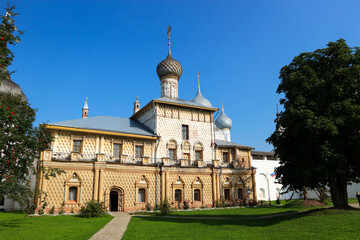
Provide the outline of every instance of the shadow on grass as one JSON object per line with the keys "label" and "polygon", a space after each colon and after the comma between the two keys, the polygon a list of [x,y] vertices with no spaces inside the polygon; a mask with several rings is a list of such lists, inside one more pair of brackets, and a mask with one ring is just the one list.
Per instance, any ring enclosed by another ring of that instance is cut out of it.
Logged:
{"label": "shadow on grass", "polygon": [[[345,210],[325,209],[315,209],[304,212],[299,212],[298,214],[285,216],[280,216],[271,218],[257,219],[225,219],[193,219],[190,217],[186,218],[181,216],[183,218],[175,218],[178,216],[171,216],[171,218],[156,216],[158,217],[149,217],[151,216],[145,217],[137,216],[135,217],[144,220],[142,221],[158,222],[179,223],[183,224],[190,223],[199,223],[213,226],[226,225],[234,225],[252,227],[263,227],[275,225],[280,223],[284,221],[289,221],[289,220],[301,218],[309,216],[339,214],[349,211],[355,211],[360,213],[360,209]],[[206,215],[207,216],[202,215],[201,217],[221,217],[218,215],[214,216]],[[232,215],[226,215],[226,217],[235,217]]]}

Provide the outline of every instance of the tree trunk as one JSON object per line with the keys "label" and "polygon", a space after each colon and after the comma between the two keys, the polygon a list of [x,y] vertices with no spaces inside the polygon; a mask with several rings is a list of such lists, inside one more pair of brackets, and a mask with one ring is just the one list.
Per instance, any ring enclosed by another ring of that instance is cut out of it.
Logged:
{"label": "tree trunk", "polygon": [[335,178],[331,179],[329,183],[330,188],[331,198],[335,209],[345,209],[349,207],[348,204],[347,184],[347,182],[343,180],[339,177],[340,178]]}
{"label": "tree trunk", "polygon": [[306,187],[304,187],[303,190],[304,200],[308,200],[308,196]]}

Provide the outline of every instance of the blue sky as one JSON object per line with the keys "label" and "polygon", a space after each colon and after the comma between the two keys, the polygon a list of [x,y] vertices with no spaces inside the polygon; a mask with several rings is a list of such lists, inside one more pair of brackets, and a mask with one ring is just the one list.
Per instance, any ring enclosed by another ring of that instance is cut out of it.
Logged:
{"label": "blue sky", "polygon": [[[187,99],[196,95],[196,72],[200,71],[202,93],[215,106],[219,108],[223,99],[226,113],[233,120],[232,141],[254,147],[258,150],[269,151],[273,149],[265,140],[275,129],[274,120],[280,95],[276,94],[280,69],[300,53],[325,47],[328,42],[344,38],[350,46],[360,46],[360,27],[360,1],[175,1],[119,1],[101,0],[28,1],[10,1],[21,15],[16,18],[17,27],[27,32],[22,36],[22,42],[13,48],[15,59],[10,69],[18,71],[11,78],[21,86],[33,107],[38,109],[36,123],[51,122],[80,118],[85,97],[89,98],[90,116],[105,115],[123,117],[131,116],[134,101],[138,95],[142,107],[152,99],[160,97],[160,82],[156,74],[156,65],[167,56],[167,26],[172,25],[172,56],[182,64],[183,74],[179,82],[179,98]],[[5,2],[1,0],[0,7],[4,10]]]}

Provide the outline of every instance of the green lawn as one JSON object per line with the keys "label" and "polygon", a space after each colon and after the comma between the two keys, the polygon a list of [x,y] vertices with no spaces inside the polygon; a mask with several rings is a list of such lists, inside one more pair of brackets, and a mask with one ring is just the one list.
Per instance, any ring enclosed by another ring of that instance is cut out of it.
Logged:
{"label": "green lawn", "polygon": [[87,219],[74,216],[51,216],[31,217],[27,217],[23,214],[18,212],[0,212],[0,239],[38,239],[36,240],[44,239],[48,240],[57,239],[88,239],[113,218],[108,215],[104,217]]}
{"label": "green lawn", "polygon": [[246,208],[237,208],[219,209],[205,210],[199,211],[177,212],[173,212],[170,214],[175,216],[194,217],[221,217],[242,218],[257,217],[265,215],[282,213],[287,212],[293,212],[307,209],[306,208],[296,207],[289,207],[289,208],[273,206],[267,206],[269,207]]}
{"label": "green lawn", "polygon": [[[312,239],[337,239],[356,240],[360,239],[360,211],[356,210],[350,211],[344,211],[328,209],[314,209],[312,211],[296,215],[269,219],[245,220],[208,220],[178,219],[147,217],[133,217],[122,240],[133,239],[234,239],[281,239],[301,240]],[[248,209],[252,211],[257,209]],[[249,211],[246,209],[239,209],[244,210]],[[255,215],[246,213],[249,215]]]}
{"label": "green lawn", "polygon": [[[303,200],[292,200],[286,204],[279,206],[274,205],[252,208],[238,208],[216,209],[208,209],[196,211],[197,210],[191,211],[174,211],[170,214],[173,216],[196,217],[219,217],[240,218],[246,218],[257,217],[272,214],[276,214],[288,212],[295,212],[303,210],[311,209],[315,209],[315,207],[307,208],[303,206]],[[143,214],[150,215],[159,215],[159,213],[146,213]]]}

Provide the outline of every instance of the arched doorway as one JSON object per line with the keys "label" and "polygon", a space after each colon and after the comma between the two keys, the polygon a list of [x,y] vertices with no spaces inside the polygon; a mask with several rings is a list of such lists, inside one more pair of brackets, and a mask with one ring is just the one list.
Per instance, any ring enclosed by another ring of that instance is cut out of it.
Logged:
{"label": "arched doorway", "polygon": [[111,191],[110,194],[110,200],[109,207],[110,211],[119,211],[119,205],[118,207],[119,203],[118,205],[119,199],[119,193],[116,191]]}
{"label": "arched doorway", "polygon": [[118,189],[111,189],[110,193],[109,194],[109,210],[112,211],[123,211],[123,196],[124,196],[122,191]]}

